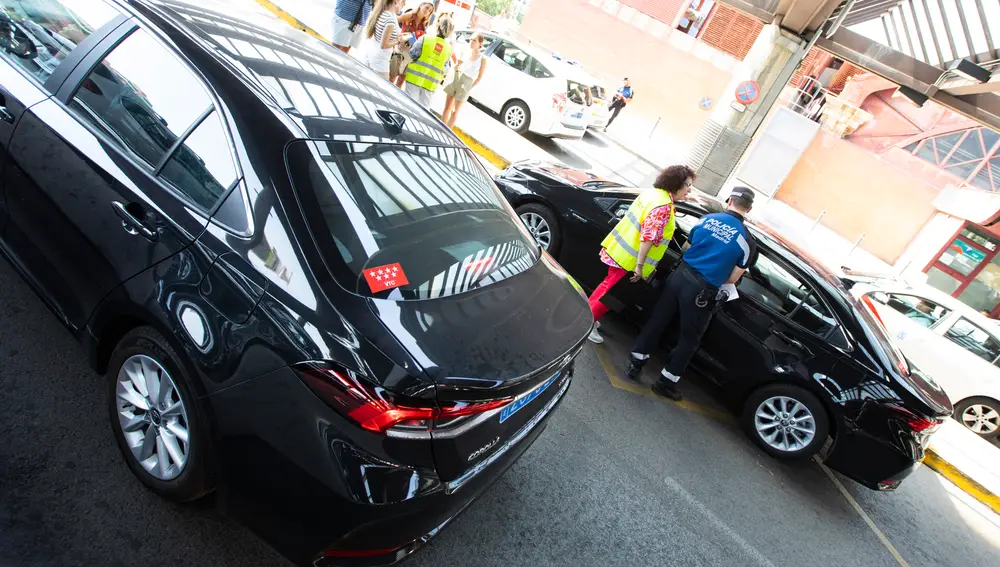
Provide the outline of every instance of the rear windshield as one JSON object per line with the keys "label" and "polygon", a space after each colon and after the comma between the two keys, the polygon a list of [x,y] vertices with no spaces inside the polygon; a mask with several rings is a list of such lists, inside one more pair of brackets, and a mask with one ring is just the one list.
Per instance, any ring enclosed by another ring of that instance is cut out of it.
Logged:
{"label": "rear windshield", "polygon": [[288,170],[301,207],[324,258],[340,285],[355,294],[401,300],[440,298],[482,287],[525,271],[538,260],[538,248],[474,156],[465,148],[413,145],[299,140],[289,145],[286,154]]}

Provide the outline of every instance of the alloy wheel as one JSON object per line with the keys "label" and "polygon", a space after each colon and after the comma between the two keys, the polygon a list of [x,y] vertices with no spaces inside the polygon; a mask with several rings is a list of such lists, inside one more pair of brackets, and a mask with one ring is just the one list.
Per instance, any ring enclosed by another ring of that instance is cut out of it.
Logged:
{"label": "alloy wheel", "polygon": [[190,452],[188,415],[176,384],[164,367],[154,359],[145,355],[133,355],[125,361],[118,373],[116,389],[116,404],[121,428],[127,444],[136,460],[147,472],[159,480],[166,481],[176,478],[183,472]]}
{"label": "alloy wheel", "polygon": [[962,423],[969,429],[980,435],[996,433],[1000,428],[1000,412],[989,406],[982,404],[973,404],[964,410],[961,416]]}
{"label": "alloy wheel", "polygon": [[520,217],[528,229],[530,233],[544,250],[548,250],[551,243],[552,237],[551,229],[548,223],[541,215],[531,212],[525,212],[520,215]]}
{"label": "alloy wheel", "polygon": [[524,124],[526,117],[524,110],[520,107],[515,105],[509,108],[504,115],[505,124],[510,128],[516,130],[520,129]]}
{"label": "alloy wheel", "polygon": [[793,398],[782,396],[774,396],[763,401],[757,408],[755,412],[754,425],[759,436],[770,446],[781,451],[790,452],[802,449],[812,442],[816,434],[816,420],[812,413],[807,406]]}

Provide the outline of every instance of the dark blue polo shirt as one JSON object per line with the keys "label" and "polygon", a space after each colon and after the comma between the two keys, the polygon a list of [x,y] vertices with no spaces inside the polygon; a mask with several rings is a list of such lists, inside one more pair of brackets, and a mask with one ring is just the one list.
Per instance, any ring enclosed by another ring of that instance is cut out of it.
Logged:
{"label": "dark blue polo shirt", "polygon": [[735,267],[748,268],[754,256],[755,243],[742,221],[742,216],[732,211],[705,215],[692,230],[689,236],[690,247],[683,254],[683,261],[702,276],[711,285],[720,286],[727,281]]}

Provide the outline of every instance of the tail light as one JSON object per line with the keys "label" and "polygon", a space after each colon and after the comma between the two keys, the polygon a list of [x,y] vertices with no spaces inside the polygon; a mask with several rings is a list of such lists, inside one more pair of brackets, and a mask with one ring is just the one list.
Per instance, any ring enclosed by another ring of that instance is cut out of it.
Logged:
{"label": "tail light", "polygon": [[553,108],[557,109],[561,113],[565,110],[567,99],[566,93],[557,93],[553,95]]}
{"label": "tail light", "polygon": [[921,433],[925,435],[929,435],[935,432],[944,423],[944,419],[930,418],[920,416],[902,406],[894,405],[887,406],[900,415],[914,433]]}
{"label": "tail light", "polygon": [[477,403],[454,403],[442,406],[430,401],[410,400],[403,404],[399,398],[386,390],[366,384],[353,373],[337,370],[317,363],[305,363],[294,367],[307,387],[330,407],[362,428],[375,433],[386,433],[395,427],[430,430],[436,422],[482,413],[502,407],[511,402],[513,398],[506,398]]}

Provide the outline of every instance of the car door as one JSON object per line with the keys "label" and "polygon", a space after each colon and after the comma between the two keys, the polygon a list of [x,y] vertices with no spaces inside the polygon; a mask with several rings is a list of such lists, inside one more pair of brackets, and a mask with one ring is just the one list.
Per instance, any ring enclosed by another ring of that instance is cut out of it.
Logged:
{"label": "car door", "polygon": [[506,40],[499,40],[487,63],[487,70],[482,80],[475,90],[477,99],[486,106],[496,112],[500,112],[506,102],[518,96],[530,87],[531,77],[528,73],[530,69],[531,57],[520,48]]}
{"label": "car door", "polygon": [[[9,144],[16,125],[26,110],[48,98],[69,70],[105,34],[125,20],[121,13],[102,1],[96,0],[91,4],[71,8],[64,2],[27,3],[10,0],[0,0],[0,97],[0,174],[8,160]],[[5,190],[0,176],[0,236],[7,221],[8,209]]]}
{"label": "car door", "polygon": [[753,387],[758,381],[773,379],[777,374],[790,381],[801,380],[812,381],[819,375],[830,376],[848,342],[839,322],[815,286],[804,274],[793,269],[772,251],[760,250],[758,259],[737,285],[739,297],[725,303],[707,331],[698,358],[699,363],[720,383],[736,383],[737,390]]}
{"label": "car door", "polygon": [[76,329],[83,326],[99,301],[123,281],[178,252],[200,234],[219,200],[238,179],[223,124],[204,83],[155,33],[129,21],[107,37],[79,64],[54,97],[37,104],[21,118],[10,144],[10,160],[4,172],[10,216],[6,239],[14,255],[65,322]]}

